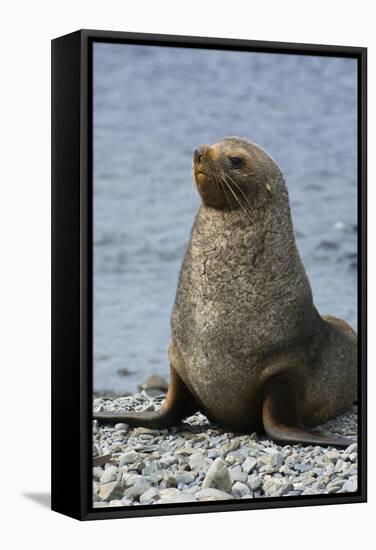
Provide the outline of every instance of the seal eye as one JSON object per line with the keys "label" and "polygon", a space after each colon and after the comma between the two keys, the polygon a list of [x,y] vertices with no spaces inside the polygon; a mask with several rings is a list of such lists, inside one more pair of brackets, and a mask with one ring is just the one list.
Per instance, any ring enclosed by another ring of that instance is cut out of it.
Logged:
{"label": "seal eye", "polygon": [[244,160],[240,157],[229,157],[229,159],[231,163],[232,167],[236,168],[240,168],[244,164]]}

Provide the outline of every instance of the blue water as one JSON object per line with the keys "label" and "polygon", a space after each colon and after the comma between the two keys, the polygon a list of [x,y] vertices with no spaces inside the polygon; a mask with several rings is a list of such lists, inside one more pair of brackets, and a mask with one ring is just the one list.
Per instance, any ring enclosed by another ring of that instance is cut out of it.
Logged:
{"label": "blue water", "polygon": [[[282,168],[288,185],[298,246],[312,285],[315,303],[321,313],[332,313],[345,319],[355,327],[357,314],[356,287],[357,238],[356,199],[357,172],[356,61],[351,59],[136,46],[97,43],[94,47],[94,391],[133,392],[148,375],[155,373],[168,377],[167,349],[170,337],[170,318],[180,266],[199,201],[191,180],[192,151],[198,144],[214,142],[228,135],[245,136],[265,148]],[[123,367],[132,372],[127,377],[117,374]]]}

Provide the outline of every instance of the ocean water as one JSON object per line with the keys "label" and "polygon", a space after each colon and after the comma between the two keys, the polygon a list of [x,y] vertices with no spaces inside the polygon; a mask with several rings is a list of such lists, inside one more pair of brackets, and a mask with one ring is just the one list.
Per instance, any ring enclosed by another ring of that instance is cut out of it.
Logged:
{"label": "ocean water", "polygon": [[[170,339],[170,317],[180,267],[199,200],[192,184],[192,151],[199,144],[212,143],[226,136],[236,135],[248,138],[262,146],[280,164],[287,182],[298,246],[312,286],[315,303],[321,313],[331,313],[343,318],[355,327],[357,314],[357,132],[356,62],[352,59],[136,46],[96,43],[94,50],[94,391],[131,392],[150,374],[168,375],[167,349]],[[120,368],[129,370],[127,377],[118,373]]]}

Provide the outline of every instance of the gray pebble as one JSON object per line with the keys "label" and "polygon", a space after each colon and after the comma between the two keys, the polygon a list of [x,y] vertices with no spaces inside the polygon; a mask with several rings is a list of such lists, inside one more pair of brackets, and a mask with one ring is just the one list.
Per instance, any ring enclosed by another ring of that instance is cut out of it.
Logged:
{"label": "gray pebble", "polygon": [[335,464],[339,458],[339,453],[337,449],[331,449],[326,452],[325,451],[325,456],[329,461],[334,463]]}
{"label": "gray pebble", "polygon": [[202,486],[203,489],[208,488],[215,488],[220,490],[226,493],[230,493],[232,488],[232,483],[230,475],[227,467],[225,461],[221,458],[217,458],[209,468],[207,472],[204,480]]}
{"label": "gray pebble", "polygon": [[266,496],[282,496],[295,488],[292,483],[278,478],[271,478],[266,480],[263,484],[263,488]]}
{"label": "gray pebble", "polygon": [[247,482],[248,485],[252,492],[254,492],[258,490],[262,487],[262,477],[254,476],[249,476]]}
{"label": "gray pebble", "polygon": [[216,449],[210,449],[207,454],[208,458],[213,459],[214,459],[218,457],[223,457],[224,453],[222,450]]}
{"label": "gray pebble", "polygon": [[128,424],[120,423],[116,423],[114,427],[116,431],[127,431],[129,430],[129,426]]}
{"label": "gray pebble", "polygon": [[159,497],[159,491],[154,488],[150,488],[140,495],[139,499],[140,503],[144,504],[148,504],[153,501],[157,500]]}
{"label": "gray pebble", "polygon": [[119,457],[119,465],[122,466],[126,464],[131,464],[135,463],[141,459],[140,455],[134,450],[130,450]]}
{"label": "gray pebble", "polygon": [[108,505],[110,507],[124,506],[124,503],[120,500],[111,500]]}
{"label": "gray pebble", "polygon": [[257,461],[254,457],[249,457],[243,462],[242,467],[245,473],[250,474],[254,469],[256,467]]}
{"label": "gray pebble", "polygon": [[357,491],[357,482],[351,481],[352,480],[347,480],[343,485],[341,491],[342,492],[353,492]]}
{"label": "gray pebble", "polygon": [[105,469],[102,474],[100,478],[100,483],[103,484],[113,481],[117,481],[118,468],[115,466],[111,465],[111,466]]}
{"label": "gray pebble", "polygon": [[239,465],[232,467],[229,471],[231,480],[233,483],[238,481],[244,483],[246,483],[248,478],[247,473],[245,473],[240,465]]}
{"label": "gray pebble", "polygon": [[312,469],[312,465],[309,464],[297,463],[294,466],[294,470],[299,471],[297,472],[304,473],[309,471]]}
{"label": "gray pebble", "polygon": [[233,486],[232,489],[232,493],[235,498],[243,498],[251,495],[251,491],[248,485],[239,481],[236,481]]}
{"label": "gray pebble", "polygon": [[179,483],[188,484],[192,483],[195,479],[195,475],[193,473],[189,472],[176,472],[175,475],[176,481]]}
{"label": "gray pebble", "polygon": [[[256,435],[230,433],[221,427],[211,425],[201,413],[197,413],[185,420],[184,425],[162,430],[152,430],[144,427],[130,428],[126,423],[119,423],[114,426],[93,423],[93,500],[96,506],[135,506],[145,503],[189,502],[208,499],[251,498],[353,492],[357,490],[357,443],[349,445],[346,450],[309,445],[287,445],[283,447],[264,437],[260,441]],[[105,411],[159,410],[162,400],[148,396],[144,391],[137,395],[121,398],[103,398],[95,400],[94,407],[100,407]],[[326,424],[322,429],[343,435],[356,434],[356,406],[349,411]]]}
{"label": "gray pebble", "polygon": [[145,492],[145,488],[144,486],[140,486],[134,485],[125,489],[124,494],[125,497],[131,500],[138,500],[140,496],[141,495]]}
{"label": "gray pebble", "polygon": [[338,478],[334,480],[327,485],[327,492],[330,494],[339,492],[342,488],[345,480],[339,479]]}
{"label": "gray pebble", "polygon": [[205,488],[200,491],[196,493],[196,498],[200,501],[226,500],[233,499],[234,497],[230,494],[215,488]]}
{"label": "gray pebble", "polygon": [[122,482],[113,481],[100,486],[99,489],[99,496],[104,500],[111,500],[121,498],[124,494],[124,490],[125,488]]}
{"label": "gray pebble", "polygon": [[97,481],[100,479],[104,471],[102,468],[98,467],[94,467],[93,470],[93,479]]}
{"label": "gray pebble", "polygon": [[196,453],[192,454],[189,460],[189,465],[191,469],[192,470],[201,469],[205,467],[206,465],[206,460],[202,453],[200,452],[194,452]]}

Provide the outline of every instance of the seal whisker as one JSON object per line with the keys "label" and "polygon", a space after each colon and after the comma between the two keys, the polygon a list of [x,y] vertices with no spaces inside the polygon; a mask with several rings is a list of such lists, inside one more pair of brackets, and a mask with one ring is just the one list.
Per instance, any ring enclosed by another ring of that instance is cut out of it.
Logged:
{"label": "seal whisker", "polygon": [[222,177],[220,180],[221,186],[223,190],[227,200],[228,204],[231,210],[231,202],[227,194],[225,186],[223,184]]}
{"label": "seal whisker", "polygon": [[[233,183],[234,183],[237,188],[242,194],[247,202],[247,203],[249,207],[249,211],[251,215],[255,215],[254,210],[248,199],[244,193],[241,189],[232,178],[221,169],[220,168],[220,172],[222,176],[226,182],[227,186],[233,191],[230,185],[228,180],[229,180]],[[236,196],[238,204],[240,204],[239,199],[240,198]]]}
{"label": "seal whisker", "polygon": [[233,180],[229,174],[226,174],[226,178],[232,182],[241,193],[245,199],[249,207],[250,211],[252,214],[253,216],[255,213],[253,207],[250,202],[248,198],[238,184]]}
{"label": "seal whisker", "polygon": [[222,181],[226,184],[227,188],[230,190],[236,201],[239,205],[243,211],[248,217],[250,220],[252,224],[254,220],[251,215],[241,202],[239,198],[236,194],[232,188],[229,184],[227,180],[222,176],[221,177]]}

